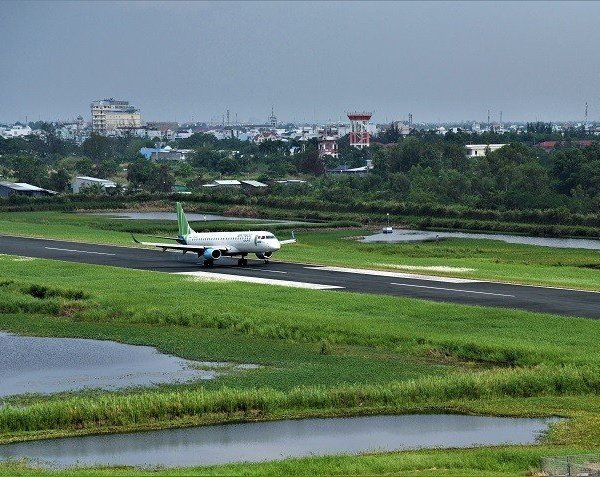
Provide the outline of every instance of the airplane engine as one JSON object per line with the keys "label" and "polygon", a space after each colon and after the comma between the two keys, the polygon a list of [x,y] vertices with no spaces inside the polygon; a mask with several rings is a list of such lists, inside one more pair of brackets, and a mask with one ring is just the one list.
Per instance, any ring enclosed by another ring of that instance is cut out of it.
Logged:
{"label": "airplane engine", "polygon": [[204,251],[203,256],[205,260],[218,260],[222,255],[221,250],[209,248]]}
{"label": "airplane engine", "polygon": [[272,255],[272,252],[270,251],[266,251],[268,252],[260,252],[256,253],[257,258],[258,258],[262,260],[270,259]]}

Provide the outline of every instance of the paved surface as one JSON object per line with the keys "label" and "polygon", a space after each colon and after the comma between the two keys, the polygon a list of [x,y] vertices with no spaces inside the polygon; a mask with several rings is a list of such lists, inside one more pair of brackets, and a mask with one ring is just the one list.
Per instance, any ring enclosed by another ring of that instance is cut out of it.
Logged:
{"label": "paved surface", "polygon": [[425,276],[403,273],[356,270],[298,264],[272,262],[267,265],[259,261],[250,261],[248,268],[237,267],[237,261],[226,257],[218,261],[213,269],[203,269],[195,255],[144,249],[80,243],[64,241],[0,236],[0,253],[137,269],[204,276],[210,274],[216,278],[229,278],[266,283],[283,282],[292,286],[305,286],[312,288],[333,289],[384,295],[402,296],[473,305],[515,308],[524,310],[600,319],[600,293],[540,287],[514,285],[472,280]]}

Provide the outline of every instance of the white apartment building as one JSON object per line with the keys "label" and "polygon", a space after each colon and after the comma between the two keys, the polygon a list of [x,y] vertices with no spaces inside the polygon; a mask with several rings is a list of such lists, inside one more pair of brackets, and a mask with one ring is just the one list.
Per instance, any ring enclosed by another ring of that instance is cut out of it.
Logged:
{"label": "white apartment building", "polygon": [[107,99],[94,101],[91,103],[92,125],[92,132],[104,135],[116,135],[119,128],[140,128],[142,124],[140,111],[132,106],[126,101],[111,98]]}
{"label": "white apartment building", "polygon": [[466,153],[467,157],[481,157],[485,156],[488,152],[492,152],[506,145],[507,144],[472,144],[468,145],[465,145]]}

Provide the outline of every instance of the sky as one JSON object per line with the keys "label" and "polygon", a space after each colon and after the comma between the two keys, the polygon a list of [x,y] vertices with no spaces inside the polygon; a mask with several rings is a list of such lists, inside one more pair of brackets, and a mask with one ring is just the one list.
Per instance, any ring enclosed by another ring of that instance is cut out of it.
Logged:
{"label": "sky", "polygon": [[232,119],[265,121],[273,108],[280,121],[319,122],[342,120],[348,110],[372,110],[374,123],[406,119],[411,112],[415,122],[487,120],[487,110],[496,121],[501,110],[505,121],[550,120],[583,120],[587,100],[590,120],[600,120],[599,2],[306,2],[111,2],[105,1],[37,2],[2,0],[0,14],[0,122],[71,119],[81,114],[89,121],[91,100],[111,97],[128,100],[141,111],[143,120],[179,121],[220,121],[228,108]]}

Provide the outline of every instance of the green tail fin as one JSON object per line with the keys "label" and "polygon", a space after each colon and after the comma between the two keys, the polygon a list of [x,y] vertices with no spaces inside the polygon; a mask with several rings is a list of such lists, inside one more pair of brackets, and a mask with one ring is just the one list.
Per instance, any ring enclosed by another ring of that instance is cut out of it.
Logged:
{"label": "green tail fin", "polygon": [[176,204],[177,217],[179,230],[179,236],[185,236],[189,234],[194,232],[189,225],[181,204],[178,201]]}

